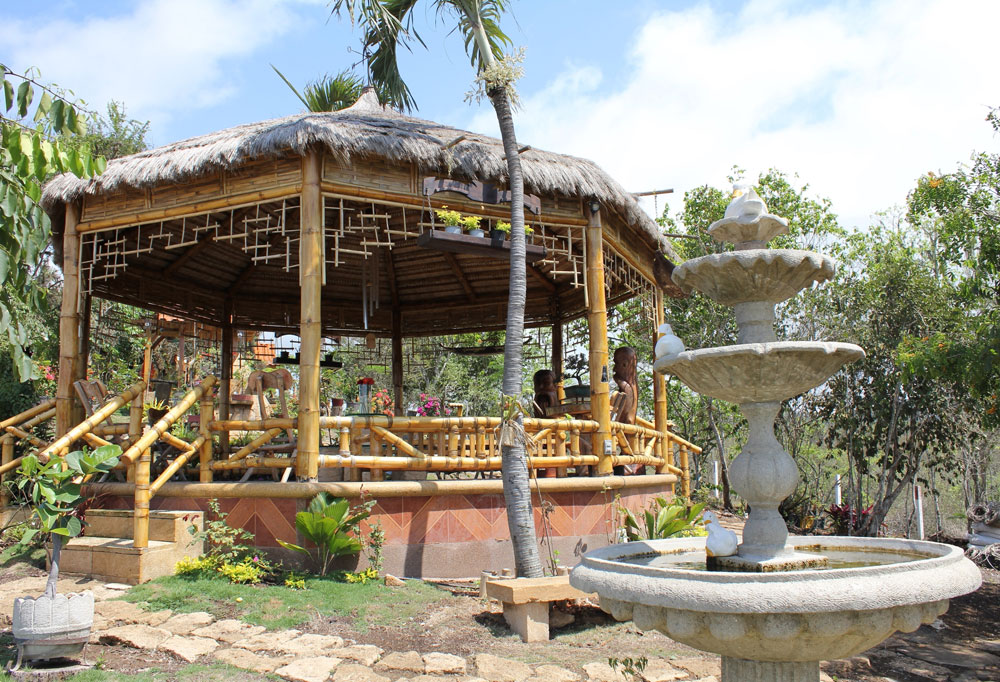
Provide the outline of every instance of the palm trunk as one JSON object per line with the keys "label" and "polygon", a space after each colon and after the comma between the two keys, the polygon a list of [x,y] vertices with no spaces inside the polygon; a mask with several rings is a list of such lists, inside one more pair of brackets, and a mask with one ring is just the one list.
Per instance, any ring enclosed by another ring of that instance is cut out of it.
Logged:
{"label": "palm trunk", "polygon": [[57,591],[57,583],[59,571],[59,564],[62,542],[62,535],[55,533],[51,533],[52,543],[52,551],[50,563],[50,569],[44,593],[44,597],[55,598]]}
{"label": "palm trunk", "polygon": [[[501,88],[488,93],[497,115],[509,171],[509,186],[511,193],[511,235],[509,293],[506,326],[502,391],[504,396],[520,397],[522,390],[522,349],[523,323],[526,294],[526,262],[523,201],[523,179],[509,100],[505,89]],[[520,577],[539,577],[543,575],[531,503],[530,481],[524,442],[519,434],[511,445],[502,447],[502,475],[509,530],[513,548],[516,575]],[[521,418],[519,414],[516,418],[520,428]],[[523,435],[523,430],[519,428],[515,432]]]}

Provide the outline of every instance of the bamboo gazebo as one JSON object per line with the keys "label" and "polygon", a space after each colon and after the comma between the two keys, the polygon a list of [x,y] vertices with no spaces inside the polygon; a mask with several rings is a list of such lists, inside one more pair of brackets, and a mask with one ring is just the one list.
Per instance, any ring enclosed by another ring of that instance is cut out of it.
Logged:
{"label": "bamboo gazebo", "polygon": [[[233,128],[111,161],[103,175],[90,181],[62,175],[45,186],[44,197],[65,279],[60,325],[59,382],[54,408],[57,439],[43,450],[56,453],[82,438],[94,444],[106,436],[106,409],[85,420],[72,384],[86,377],[88,353],[85,325],[92,296],[115,300],[221,329],[222,363],[218,378],[208,376],[150,429],[140,426],[142,397],[149,375],[109,405],[133,405],[122,457],[129,482],[93,484],[87,490],[135,511],[134,547],[148,543],[148,508],[203,509],[209,498],[222,498],[234,519],[256,533],[260,546],[275,546],[275,538],[294,540],[293,512],[320,489],[348,496],[371,494],[379,501],[374,514],[387,532],[387,567],[404,574],[465,574],[506,563],[492,548],[475,561],[451,561],[472,542],[506,540],[500,480],[384,480],[386,471],[470,471],[499,469],[498,416],[403,417],[403,338],[502,329],[505,325],[509,260],[503,242],[443,232],[434,211],[444,206],[481,218],[484,228],[509,216],[501,141],[383,109],[369,90],[353,107],[334,113],[307,113]],[[669,432],[663,378],[654,374],[654,420],[623,425],[610,419],[607,307],[639,296],[655,330],[662,318],[668,246],[632,196],[590,161],[524,147],[520,151],[525,177],[527,221],[534,230],[529,242],[526,327],[552,327],[553,369],[561,374],[563,323],[586,316],[589,332],[590,397],[588,419],[525,419],[533,467],[595,474],[538,480],[537,486],[557,510],[546,516],[557,546],[607,541],[612,490],[630,507],[688,484],[687,455],[696,447]],[[299,335],[299,410],[294,419],[231,420],[232,340],[237,329]],[[396,416],[320,416],[321,339],[340,335],[391,339]],[[151,482],[148,450],[155,440],[167,438],[174,419],[201,404],[198,440],[175,444],[182,455]],[[219,471],[294,467],[296,481],[240,483],[217,481]],[[257,450],[277,433],[294,429],[297,447],[290,459]],[[261,436],[239,450],[226,447],[230,430],[252,430]],[[613,468],[627,463],[649,469],[646,476],[612,476]],[[336,449],[320,448],[320,428],[338,433]],[[318,482],[327,467],[345,470],[342,482]],[[170,482],[183,469],[191,469],[199,482]]]}

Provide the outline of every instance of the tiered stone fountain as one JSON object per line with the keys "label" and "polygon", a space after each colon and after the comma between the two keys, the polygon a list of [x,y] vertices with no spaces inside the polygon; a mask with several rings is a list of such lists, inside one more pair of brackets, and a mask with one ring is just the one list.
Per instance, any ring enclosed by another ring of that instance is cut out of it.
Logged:
{"label": "tiered stone fountain", "polygon": [[799,484],[797,465],[775,438],[773,427],[781,402],[822,384],[846,364],[865,357],[862,348],[848,343],[777,342],[774,331],[774,306],[814,283],[822,283],[834,275],[832,259],[810,251],[764,248],[769,240],[787,232],[787,221],[767,213],[765,204],[751,189],[731,202],[725,217],[708,228],[715,239],[736,244],[734,251],[693,259],[674,270],[673,279],[685,291],[697,290],[721,304],[733,306],[739,328],[738,344],[657,356],[653,369],[674,375],[696,392],[738,404],[749,424],[749,439],[729,470],[734,489],[752,508],[736,555],[705,558],[705,537],[616,544],[587,553],[570,577],[574,587],[600,595],[602,607],[619,620],[633,619],[640,629],[656,629],[685,644],[722,655],[722,682],[819,682],[819,661],[851,656],[878,644],[897,630],[912,631],[946,611],[949,598],[975,590],[981,583],[980,571],[954,546],[908,540],[843,537],[790,537],[777,507]]}

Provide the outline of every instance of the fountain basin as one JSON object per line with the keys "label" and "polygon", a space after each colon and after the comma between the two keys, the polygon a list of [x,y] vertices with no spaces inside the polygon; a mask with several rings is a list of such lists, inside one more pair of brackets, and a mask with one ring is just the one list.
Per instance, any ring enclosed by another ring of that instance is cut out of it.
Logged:
{"label": "fountain basin", "polygon": [[708,255],[692,259],[677,267],[672,274],[673,281],[687,294],[697,290],[720,304],[732,306],[741,303],[763,301],[774,303],[785,301],[812,284],[825,282],[835,275],[835,263],[831,258],[811,251],[791,249],[753,249]]}
{"label": "fountain basin", "polygon": [[575,588],[599,594],[602,608],[618,620],[632,619],[641,630],[655,629],[684,644],[730,658],[783,662],[807,662],[849,657],[873,647],[898,630],[910,632],[947,611],[948,599],[976,590],[981,584],[981,573],[957,547],[922,541],[844,537],[789,537],[788,547],[843,554],[856,551],[861,558],[870,551],[900,555],[900,560],[871,566],[765,573],[716,572],[629,563],[629,558],[704,550],[705,538],[684,538],[612,545],[586,553],[569,580]]}
{"label": "fountain basin", "polygon": [[864,351],[855,344],[824,342],[782,342],[752,343],[687,351],[674,355],[657,358],[653,366],[654,371],[678,376],[693,391],[718,399],[739,404],[754,402],[778,402],[794,397],[823,383],[844,365],[864,357]]}

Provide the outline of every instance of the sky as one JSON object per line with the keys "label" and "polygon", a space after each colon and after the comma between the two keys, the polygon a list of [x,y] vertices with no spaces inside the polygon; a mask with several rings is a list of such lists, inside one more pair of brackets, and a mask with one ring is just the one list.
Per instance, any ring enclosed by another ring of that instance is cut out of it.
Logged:
{"label": "sky", "polygon": [[[774,167],[798,178],[813,196],[829,198],[845,227],[864,229],[876,213],[901,205],[921,174],[951,171],[976,151],[996,151],[998,142],[985,118],[991,106],[1000,105],[994,47],[1000,9],[997,0],[898,0],[806,2],[791,0],[514,0],[502,27],[525,52],[525,76],[517,86],[523,103],[514,120],[520,144],[593,159],[632,192],[672,188],[675,194],[642,200],[648,212],[680,209],[684,191],[706,184],[726,188],[732,167],[744,168],[749,178]],[[344,18],[331,16],[327,0],[5,0],[0,6],[0,61],[16,71],[37,66],[43,80],[71,89],[93,109],[103,110],[109,99],[124,102],[129,117],[150,122],[148,141],[155,146],[240,124],[300,112],[301,103],[271,69],[272,63],[300,87],[326,73],[335,73],[359,61],[360,33]],[[417,116],[473,131],[499,135],[491,106],[464,102],[474,76],[461,39],[429,7],[418,10],[416,27],[427,48],[417,45],[401,59],[401,70],[418,103]]]}

